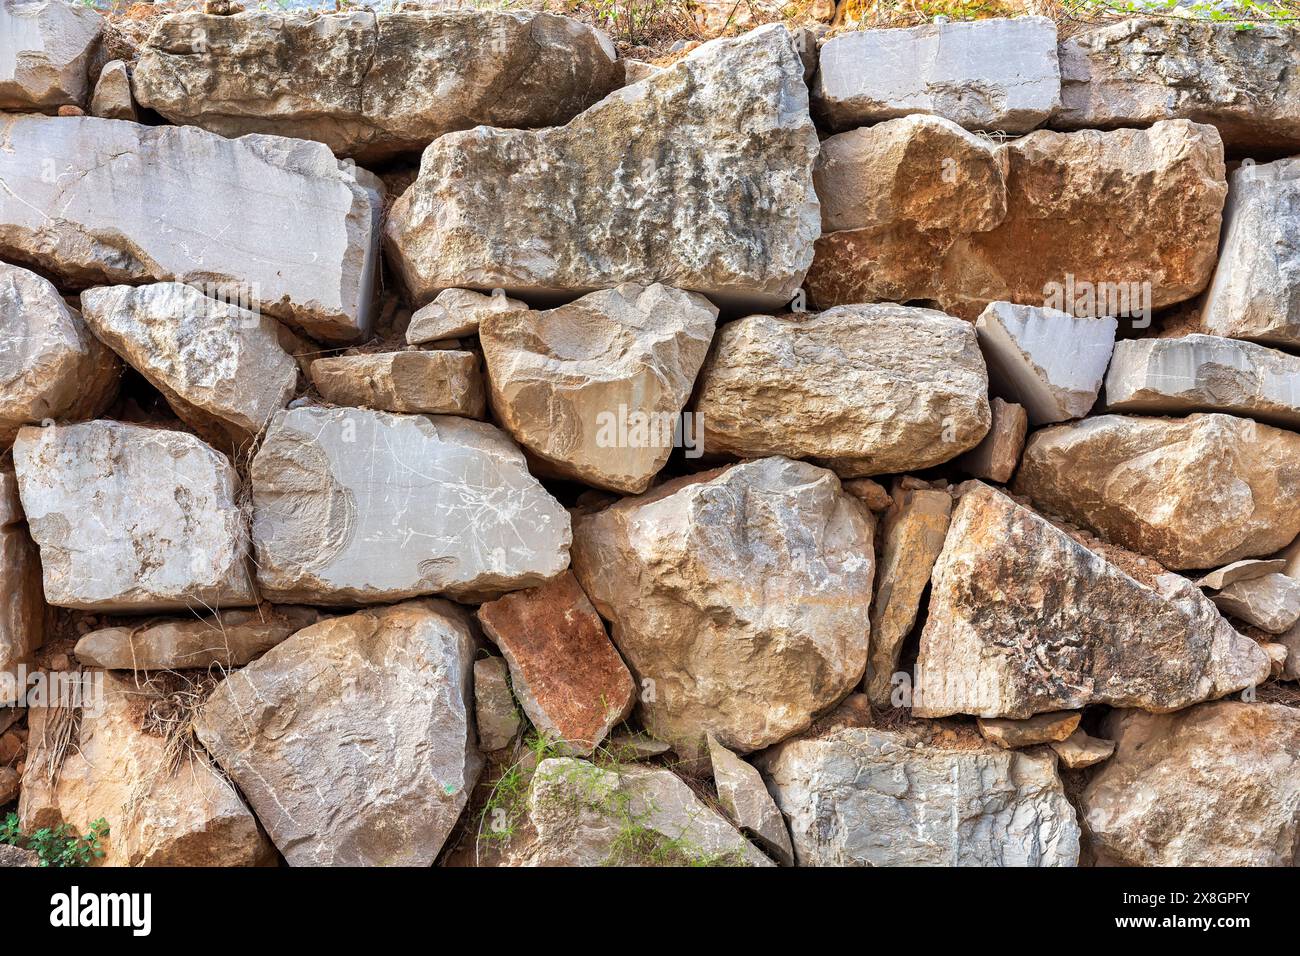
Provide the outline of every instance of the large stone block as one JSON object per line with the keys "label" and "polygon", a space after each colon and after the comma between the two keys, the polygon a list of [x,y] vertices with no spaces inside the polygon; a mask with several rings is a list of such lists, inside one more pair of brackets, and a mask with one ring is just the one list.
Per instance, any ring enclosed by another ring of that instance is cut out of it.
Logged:
{"label": "large stone block", "polygon": [[88,69],[98,47],[104,21],[99,13],[87,6],[54,0],[0,0],[0,110],[55,112],[61,106],[85,106],[88,89]]}

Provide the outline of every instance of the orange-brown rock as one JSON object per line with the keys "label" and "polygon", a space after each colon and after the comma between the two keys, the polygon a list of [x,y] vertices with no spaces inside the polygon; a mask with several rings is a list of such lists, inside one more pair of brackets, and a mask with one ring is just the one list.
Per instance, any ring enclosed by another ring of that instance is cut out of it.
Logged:
{"label": "orange-brown rock", "polygon": [[1024,445],[1028,424],[1028,414],[1023,406],[994,397],[991,401],[992,424],[988,433],[979,445],[959,458],[956,465],[964,472],[976,478],[1001,483],[1008,483],[1017,468]]}

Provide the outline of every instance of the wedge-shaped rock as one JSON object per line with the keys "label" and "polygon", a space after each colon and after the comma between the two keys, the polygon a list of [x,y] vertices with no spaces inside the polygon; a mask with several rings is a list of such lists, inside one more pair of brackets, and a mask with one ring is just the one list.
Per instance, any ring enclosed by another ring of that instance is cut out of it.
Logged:
{"label": "wedge-shaped rock", "polygon": [[1110,411],[1176,415],[1199,411],[1223,411],[1294,429],[1300,426],[1300,358],[1277,350],[1216,335],[1192,334],[1175,338],[1130,339],[1117,343],[1106,381],[1106,408]]}
{"label": "wedge-shaped rock", "polygon": [[786,742],[759,758],[771,791],[789,823],[796,858],[800,866],[1075,866],[1078,857],[1080,833],[1073,808],[1066,798],[1052,753],[1011,751],[974,743],[958,746],[928,740],[925,731],[852,728],[833,731],[823,736]]}
{"label": "wedge-shaped rock", "polygon": [[70,287],[174,280],[214,288],[323,339],[347,341],[369,334],[383,186],[374,175],[333,157],[322,145],[287,138],[254,136],[232,141],[190,126],[146,126],[100,118],[15,116],[0,119],[0,177],[10,188],[0,191],[0,256],[35,265]]}
{"label": "wedge-shaped rock", "polygon": [[281,329],[276,321],[232,303],[206,296],[197,288],[179,283],[160,283],[140,287],[118,286],[87,289],[81,297],[84,318],[99,339],[107,344],[162,392],[177,415],[199,434],[237,446],[250,442],[295,394],[298,375],[297,362],[280,344]]}
{"label": "wedge-shaped rock", "polygon": [[654,76],[616,91],[563,127],[532,131],[510,131],[481,127],[440,137],[424,153],[418,180],[393,206],[385,231],[389,259],[419,305],[447,287],[503,289],[509,294],[580,293],[628,282],[664,284],[703,293],[718,303],[761,309],[789,302],[801,284],[821,225],[811,171],[819,145],[808,111],[803,65],[784,26],[772,24],[738,38],[710,41]]}
{"label": "wedge-shaped rock", "polygon": [[881,29],[842,33],[828,40],[820,49],[819,69],[814,81],[814,104],[834,129],[868,124],[912,113],[934,114],[954,121],[967,128],[1023,133],[1045,122],[1060,102],[1060,72],[1057,60],[1057,34],[1055,22],[1045,17],[1016,18],[930,24],[904,29]]}
{"label": "wedge-shaped rock", "polygon": [[[1054,307],[1080,317],[1123,316],[1138,328],[1150,324],[1151,310],[1190,299],[1204,289],[1214,271],[1225,187],[1222,145],[1214,128],[1179,120],[1159,123],[1149,129],[1064,133],[1038,131],[996,148],[1006,167],[1006,215],[995,227],[967,233],[951,227],[930,228],[903,220],[822,235],[806,283],[812,303],[822,308],[851,303],[928,301],[951,314],[974,320],[991,301]],[[918,173],[917,189],[933,190],[947,178],[965,175],[955,152],[953,164],[936,163]]]}
{"label": "wedge-shaped rock", "polygon": [[505,296],[501,291],[491,295],[465,289],[446,289],[439,293],[433,301],[416,311],[412,316],[406,332],[408,344],[424,344],[478,333],[482,317],[490,312],[527,310],[528,306],[522,301]]}
{"label": "wedge-shaped rock", "polygon": [[975,483],[957,503],[944,549],[934,568],[928,620],[921,638],[913,701],[915,716],[936,717],[959,713],[1018,719],[1095,704],[1168,711],[1260,684],[1269,674],[1268,658],[1254,641],[1237,633],[1190,581],[1136,555],[1075,538],[991,487]]}
{"label": "wedge-shaped rock", "polygon": [[749,833],[781,864],[787,866],[794,866],[793,850],[785,820],[768,791],[759,772],[750,764],[722,746],[710,735],[708,739],[712,774],[720,802],[729,817],[736,826]]}
{"label": "wedge-shaped rock", "polygon": [[1023,450],[1028,424],[1028,416],[1023,406],[995,397],[990,402],[992,423],[986,436],[975,448],[961,456],[956,466],[965,473],[977,478],[1000,483],[1008,482],[1016,470]]}
{"label": "wedge-shaped rock", "polygon": [[191,434],[111,421],[95,421],[82,424],[21,429],[13,450],[23,507],[35,542],[40,546],[45,598],[52,605],[106,613],[137,613],[192,608],[200,610],[256,604],[249,568],[246,520],[237,501],[239,478],[228,460]]}
{"label": "wedge-shaped rock", "polygon": [[[144,45],[134,74],[140,102],[178,124],[195,125],[229,136],[266,132],[326,143],[338,156],[352,156],[368,163],[420,149],[444,133],[476,126],[533,128],[559,125],[621,84],[622,71],[607,37],[583,23],[549,14],[431,10],[359,11],[323,15],[305,11],[253,12],[231,18],[189,11],[162,18]],[[203,50],[195,52],[195,36],[203,37]]]}
{"label": "wedge-shaped rock", "polygon": [[135,122],[139,120],[138,112],[132,95],[130,78],[126,64],[121,60],[112,60],[105,63],[95,84],[90,106],[91,115],[102,118],[124,120]]}
{"label": "wedge-shaped rock", "polygon": [[114,355],[88,330],[80,314],[66,304],[52,283],[29,271],[0,261],[0,386],[0,450],[11,445],[20,426],[53,420],[95,417],[116,397],[120,366]]}
{"label": "wedge-shaped rock", "polygon": [[449,414],[480,418],[485,414],[485,394],[477,354],[458,350],[408,351],[338,356],[316,359],[311,366],[311,378],[324,400],[337,405],[362,406],[391,412]]}
{"label": "wedge-shaped rock", "polygon": [[701,802],[682,780],[668,769],[624,764],[608,769],[570,756],[543,760],[536,770],[527,796],[528,836],[514,836],[506,852],[510,866],[772,866],[771,862],[722,816]]}
{"label": "wedge-shaped rock", "polygon": [[1049,745],[1057,755],[1061,764],[1070,769],[1082,769],[1093,765],[1109,758],[1115,750],[1115,742],[1092,737],[1082,730],[1077,730],[1063,741],[1052,741]]}
{"label": "wedge-shaped rock", "polygon": [[980,346],[989,369],[990,383],[994,391],[1024,407],[1033,426],[1086,416],[1095,403],[1110,360],[1118,324],[1114,317],[1078,318],[1060,310],[996,302],[987,307],[976,322]]}
{"label": "wedge-shaped rock", "polygon": [[1203,588],[1221,589],[1239,581],[1246,581],[1272,573],[1289,573],[1287,560],[1283,557],[1271,559],[1248,559],[1234,562],[1205,575],[1196,581],[1197,586]]}
{"label": "wedge-shaped rock", "polygon": [[98,46],[104,23],[103,17],[91,7],[52,0],[0,0],[0,110],[55,112],[61,106],[85,106],[88,88],[88,68]]}
{"label": "wedge-shaped rock", "polygon": [[1296,866],[1300,844],[1300,711],[1282,705],[1222,701],[1163,716],[1127,710],[1109,715],[1104,727],[1107,736],[1116,739],[1115,754],[1097,772],[1081,795],[1080,812],[1100,864],[1148,866]]}
{"label": "wedge-shaped rock", "polygon": [[888,707],[893,688],[892,677],[897,668],[903,644],[915,624],[923,592],[929,584],[932,567],[943,547],[953,503],[951,495],[945,491],[897,487],[892,506],[885,514],[881,530],[882,544],[874,601],[871,611],[871,644],[865,691],[877,707]]}
{"label": "wedge-shaped rock", "polygon": [[465,805],[482,768],[473,726],[472,676],[474,641],[466,613],[447,601],[425,600],[372,609],[324,621],[305,629],[222,682],[199,711],[194,730],[206,749],[240,788],[290,865],[431,866]]}
{"label": "wedge-shaped rock", "polygon": [[[10,670],[43,643],[47,627],[47,609],[42,590],[42,574],[38,550],[32,541],[26,526],[21,523],[0,527],[0,673]],[[5,685],[0,677],[0,688]]]}
{"label": "wedge-shaped rock", "polygon": [[476,659],[473,668],[475,714],[479,745],[483,751],[488,753],[503,749],[513,742],[521,727],[521,719],[510,687],[508,664],[502,657]]}
{"label": "wedge-shaped rock", "polygon": [[[1261,165],[1243,165],[1233,172],[1225,218],[1222,252],[1201,314],[1204,331],[1224,336],[1292,346],[1300,345],[1300,228],[1295,210],[1300,209],[1300,156]],[[1300,124],[1300,105],[1296,117]]]}
{"label": "wedge-shaped rock", "polygon": [[698,373],[708,351],[718,311],[706,298],[656,284],[646,287],[630,283],[589,295],[552,311],[492,312],[482,318],[479,335],[489,379],[490,399],[497,419],[511,435],[559,476],[627,494],[643,492],[668,459],[676,441],[682,437],[680,413],[690,396]]}
{"label": "wedge-shaped rock", "polygon": [[1295,70],[1295,37],[1287,25],[1257,25],[1244,31],[1232,23],[1214,23],[1202,18],[1138,17],[1076,34],[1060,43],[1061,105],[1051,124],[1059,128],[1143,126],[1159,120],[1185,118],[1215,125],[1230,150],[1293,151],[1300,147],[1300,77]]}
{"label": "wedge-shaped rock", "polygon": [[275,865],[275,852],[234,787],[217,772],[203,752],[191,747],[175,748],[166,737],[140,729],[154,710],[162,717],[171,717],[161,693],[130,678],[99,672],[84,672],[86,701],[94,694],[95,706],[82,708],[73,739],[76,745],[63,748],[57,743],[73,717],[69,710],[41,707],[29,710],[29,749],[18,812],[24,832],[67,824],[79,834],[86,834],[97,820],[105,820],[110,832],[103,842],[105,866],[234,866]]}
{"label": "wedge-shaped rock", "polygon": [[1180,419],[1107,415],[1041,430],[1030,437],[1014,487],[1043,507],[1088,527],[1117,544],[1149,556],[1174,569],[1214,568],[1242,558],[1268,555],[1292,541],[1300,531],[1300,510],[1293,505],[1300,497],[1300,434],[1228,415],[1196,414]]}
{"label": "wedge-shaped rock", "polygon": [[1272,634],[1282,634],[1288,631],[1300,617],[1300,581],[1279,572],[1230,584],[1210,598],[1221,611]]}
{"label": "wedge-shaped rock", "polygon": [[350,408],[301,407],[278,413],[251,466],[254,508],[253,533],[259,580],[267,596],[278,602],[337,604],[392,601],[433,592],[465,597],[493,594],[541,583],[568,567],[569,516],[528,472],[521,452],[494,426],[457,417],[407,416]]}
{"label": "wedge-shaped rock", "polygon": [[1045,712],[1022,720],[999,718],[977,718],[977,725],[982,736],[987,740],[1005,749],[1011,749],[1064,740],[1076,731],[1082,715],[1076,711]]}
{"label": "wedge-shaped rock", "polygon": [[705,450],[751,458],[777,454],[818,460],[846,478],[922,469],[948,460],[978,444],[990,426],[986,371],[971,324],[932,310],[883,304],[839,307],[816,315],[753,316],[724,325],[700,377],[695,407],[703,422]]}
{"label": "wedge-shaped rock", "polygon": [[150,620],[92,631],[78,641],[74,653],[80,664],[112,670],[161,670],[206,669],[214,665],[224,668],[242,667],[301,629],[319,621],[321,615],[312,608],[267,605],[251,610],[231,610],[198,619]]}
{"label": "wedge-shaped rock", "polygon": [[861,679],[866,664],[872,587],[874,518],[858,500],[843,492],[835,474],[806,463],[770,458],[667,482],[648,493],[575,520],[574,570],[588,597],[611,625],[612,638],[642,685],[638,708],[647,730],[689,762],[706,762],[705,735],[712,732],[721,744],[741,754],[768,746],[810,725],[813,715],[838,701]]}
{"label": "wedge-shaped rock", "polygon": [[572,574],[567,572],[541,586],[509,594],[481,606],[476,614],[485,634],[498,646],[509,665],[513,691],[534,727],[551,741],[573,754],[589,755],[632,709],[636,690],[632,676],[607,635],[601,619]]}
{"label": "wedge-shaped rock", "polygon": [[[911,115],[831,136],[822,142],[814,172],[814,184],[819,198],[824,232],[908,223],[924,229],[942,229],[965,233],[983,231],[997,226],[1006,215],[1006,153],[950,121],[935,116]],[[945,174],[935,177],[936,167]]]}

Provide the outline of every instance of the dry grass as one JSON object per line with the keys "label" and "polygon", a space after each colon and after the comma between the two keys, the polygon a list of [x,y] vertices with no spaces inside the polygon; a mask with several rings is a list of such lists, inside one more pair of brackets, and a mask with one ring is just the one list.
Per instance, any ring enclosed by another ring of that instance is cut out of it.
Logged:
{"label": "dry grass", "polygon": [[156,672],[143,676],[137,673],[136,686],[140,694],[138,699],[137,726],[142,732],[164,740],[163,758],[156,772],[165,777],[173,776],[194,757],[203,752],[194,732],[193,725],[199,709],[226,674],[218,667],[208,672],[193,674],[171,671]]}

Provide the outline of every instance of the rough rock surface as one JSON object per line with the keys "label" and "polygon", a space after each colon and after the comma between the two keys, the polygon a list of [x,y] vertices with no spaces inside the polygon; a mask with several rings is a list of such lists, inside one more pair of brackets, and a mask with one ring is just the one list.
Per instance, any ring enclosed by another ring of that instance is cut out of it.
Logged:
{"label": "rough rock surface", "polygon": [[[508,850],[513,865],[538,866],[771,866],[772,862],[746,840],[725,818],[701,802],[683,781],[667,769],[630,764],[607,769],[570,756],[543,760],[536,769],[527,798],[527,814],[532,832],[527,840],[516,836]],[[632,840],[621,836],[630,832]]]}
{"label": "rough rock surface", "polygon": [[121,60],[113,60],[105,63],[95,84],[90,106],[91,115],[102,118],[136,122],[139,118],[131,90],[130,78],[126,64]]}
{"label": "rough rock surface", "polygon": [[199,289],[180,283],[159,283],[139,287],[117,286],[89,289],[81,294],[83,316],[94,333],[162,392],[177,415],[202,436],[219,436],[236,447],[251,441],[295,394],[299,370],[293,357],[282,347],[279,323],[232,303],[206,296]]}
{"label": "rough rock surface", "polygon": [[311,378],[324,400],[335,405],[362,406],[390,412],[447,414],[481,418],[485,415],[485,394],[478,355],[458,350],[430,351],[407,351],[338,356],[315,359],[311,366]]}
{"label": "rough rock surface", "polygon": [[1080,814],[1102,865],[1189,866],[1295,866],[1300,845],[1300,711],[1282,705],[1223,701],[1163,716],[1128,710],[1108,716],[1105,732],[1117,742],[1114,756],[1095,774],[1081,796]]}
{"label": "rough rock surface", "polygon": [[[222,289],[243,296],[271,316],[296,324],[317,338],[346,341],[369,334],[383,186],[374,175],[335,158],[320,144],[280,137],[251,136],[232,141],[193,127],[149,126],[91,117],[0,116],[0,178],[10,188],[0,191],[0,256],[39,267],[70,287],[174,280]],[[45,214],[50,209],[61,210],[57,219]]]}
{"label": "rough rock surface", "polygon": [[418,181],[394,204],[385,230],[389,259],[419,305],[448,287],[506,290],[509,294],[579,293],[629,282],[665,284],[706,294],[717,303],[764,309],[790,301],[802,282],[821,225],[811,172],[818,146],[808,108],[802,63],[784,26],[772,24],[737,38],[709,41],[655,76],[615,91],[565,126],[535,131],[508,131],[481,127],[440,137],[424,152]]}
{"label": "rough rock surface", "polygon": [[501,651],[509,666],[514,693],[535,728],[569,754],[583,755],[592,753],[614,726],[629,715],[635,700],[635,686],[631,675],[606,633],[604,624],[571,572],[567,572],[539,587],[515,592],[480,606],[476,616],[485,633]]}
{"label": "rough rock surface", "polygon": [[1011,749],[1064,740],[1077,730],[1082,714],[1076,711],[1044,712],[1021,720],[998,718],[977,718],[977,725],[982,736],[987,740],[1005,749]]}
{"label": "rough rock surface", "polygon": [[1077,730],[1063,741],[1054,741],[1050,743],[1052,750],[1056,753],[1061,764],[1070,769],[1083,769],[1107,759],[1115,752],[1115,742],[1092,737],[1082,730]]}
{"label": "rough rock surface", "polygon": [[499,656],[475,660],[473,668],[475,715],[479,745],[486,754],[503,749],[511,744],[521,729],[521,720],[512,694],[508,676],[509,670],[507,662]]}
{"label": "rough rock surface", "polygon": [[1232,583],[1210,598],[1222,612],[1272,634],[1282,634],[1288,631],[1300,617],[1300,581],[1279,572]]}
{"label": "rough rock surface", "polygon": [[1112,354],[1118,322],[1114,317],[1078,318],[1060,310],[999,302],[989,304],[976,322],[979,343],[987,364],[992,389],[1003,397],[1024,406],[1032,426],[1086,416],[1095,403]]}
{"label": "rough rock surface", "polygon": [[934,568],[928,621],[921,637],[912,713],[923,718],[965,713],[978,716],[1020,718],[1099,703],[1163,712],[1260,684],[1269,674],[1268,658],[1254,641],[1237,633],[1191,582],[1143,558],[1098,544],[1086,545],[989,486],[974,484],[958,500],[944,549]]}
{"label": "rough rock surface", "polygon": [[1272,559],[1249,559],[1237,561],[1204,575],[1196,581],[1197,586],[1203,588],[1222,589],[1235,582],[1248,580],[1277,572],[1288,573],[1287,560],[1280,557]]}
{"label": "rough rock surface", "polygon": [[[973,320],[992,301],[1055,307],[1082,317],[1117,315],[1148,324],[1150,310],[1188,300],[1204,289],[1215,266],[1225,186],[1222,143],[1213,127],[1171,120],[1148,129],[1060,133],[1040,130],[995,148],[1006,167],[1006,215],[995,227],[974,233],[898,220],[821,236],[806,284],[812,303],[822,308],[851,303],[927,301],[952,314]],[[931,181],[968,175],[959,153],[952,154],[952,164],[932,163],[923,174]]]}
{"label": "rough rock surface", "polygon": [[924,731],[847,728],[816,738],[790,741],[764,754],[760,761],[772,793],[790,825],[796,859],[801,866],[1071,866],[1077,863],[1080,834],[1074,811],[1064,793],[1051,752],[1008,751],[988,745],[955,746],[927,740]]}
{"label": "rough rock surface", "polygon": [[238,667],[247,664],[300,630],[317,622],[321,616],[314,608],[264,605],[256,609],[223,611],[207,617],[191,619],[150,620],[91,631],[77,642],[74,653],[80,664],[112,670],[159,670],[206,669],[214,665],[224,668]]}
{"label": "rough rock surface", "polygon": [[871,616],[871,643],[865,690],[874,705],[884,707],[889,704],[892,690],[892,676],[897,669],[903,644],[915,624],[923,593],[929,582],[934,563],[943,547],[953,503],[951,495],[944,490],[895,488],[892,507],[884,515],[881,531],[882,544]]}
{"label": "rough rock surface", "polygon": [[406,332],[407,343],[415,345],[435,342],[460,336],[477,334],[482,317],[490,312],[527,310],[528,306],[522,301],[506,297],[503,293],[488,295],[470,289],[444,289],[428,304],[416,311],[412,316]]}
{"label": "rough rock surface", "polygon": [[656,284],[646,287],[630,283],[592,294],[550,311],[492,312],[483,317],[478,331],[488,375],[491,404],[498,421],[526,449],[545,463],[554,474],[601,488],[632,494],[643,492],[668,459],[682,428],[679,414],[690,397],[698,373],[708,351],[718,311],[706,298]]}
{"label": "rough rock surface", "polygon": [[252,530],[261,587],[274,601],[326,604],[391,601],[428,593],[464,596],[497,593],[541,583],[568,567],[569,516],[527,471],[521,452],[494,426],[457,417],[409,416],[349,408],[301,407],[278,413],[251,467],[254,508]]}
{"label": "rough rock surface", "polygon": [[[1203,330],[1218,335],[1292,346],[1300,345],[1300,194],[1300,158],[1288,158],[1266,164],[1244,165],[1233,172],[1224,223],[1222,251],[1201,315]],[[1297,131],[1300,135],[1300,107],[1296,107]]]}
{"label": "rough rock surface", "polygon": [[35,867],[43,866],[40,856],[34,851],[26,850],[7,844],[0,844],[0,868]]}
{"label": "rough rock surface", "polygon": [[177,609],[237,607],[256,603],[249,571],[245,519],[236,500],[239,480],[227,458],[187,433],[109,421],[96,421],[81,424],[22,428],[14,447],[14,460],[23,505],[34,541],[40,546],[45,598],[51,605],[111,613],[139,613]]}
{"label": "rough rock surface", "polygon": [[[101,817],[109,826],[103,863],[108,866],[242,866],[275,864],[275,852],[234,787],[217,773],[205,755],[194,749],[184,750],[174,765],[166,739],[139,729],[147,709],[160,703],[149,688],[141,686],[128,675],[94,674],[104,682],[98,707],[82,709],[75,745],[61,755],[53,743],[60,738],[55,724],[71,719],[66,710],[34,707],[29,712],[29,750],[18,811],[24,832],[66,823],[82,835]],[[51,784],[52,761],[60,761],[56,782]]]}
{"label": "rough rock surface", "polygon": [[42,574],[38,550],[24,525],[20,523],[0,526],[0,672],[8,671],[42,644],[45,635],[47,611],[42,590]]}
{"label": "rough rock surface", "polygon": [[910,28],[865,30],[838,34],[821,46],[818,72],[813,83],[814,103],[833,129],[864,125],[912,113],[936,114],[971,129],[1024,133],[1045,122],[1060,102],[1060,72],[1057,60],[1057,34],[1055,22],[1045,17],[1019,17],[1015,18],[929,24]]}
{"label": "rough rock surface", "polygon": [[980,444],[960,457],[956,466],[965,473],[977,478],[1000,483],[1008,483],[1018,466],[1023,449],[1028,425],[1028,416],[1023,406],[995,397],[990,402],[992,422],[989,431]]}
{"label": "rough rock surface", "polygon": [[1294,68],[1294,36],[1285,25],[1257,25],[1244,31],[1232,23],[1213,23],[1201,18],[1133,18],[1076,34],[1060,44],[1061,106],[1051,122],[1057,128],[1141,126],[1163,119],[1185,118],[1216,125],[1225,143],[1234,150],[1293,151],[1300,147],[1300,76]]}
{"label": "rough rock surface", "polygon": [[89,7],[52,0],[0,0],[0,110],[55,112],[61,105],[84,106],[88,88],[88,69],[99,43],[104,21],[100,14]]}
{"label": "rough rock surface", "polygon": [[[187,11],[162,18],[143,46],[135,77],[139,101],[177,124],[194,125],[228,136],[268,133],[323,142],[339,156],[351,156],[366,164],[422,148],[445,133],[476,126],[533,128],[558,125],[619,86],[623,74],[611,43],[598,31],[575,20],[543,13],[407,10],[378,13],[360,10],[326,15],[306,11],[252,12],[230,17]],[[195,55],[195,35],[204,37],[203,55]]]}
{"label": "rough rock surface", "polygon": [[794,866],[793,850],[785,821],[756,768],[721,745],[710,735],[708,741],[712,773],[720,803],[734,825],[751,834],[781,865]]}
{"label": "rough rock surface", "polygon": [[483,764],[475,740],[471,681],[474,641],[465,612],[448,602],[423,599],[323,621],[295,635],[222,682],[199,711],[194,730],[206,749],[241,789],[277,847],[291,865],[431,865],[474,788]]}
{"label": "rough rock surface", "polygon": [[79,313],[67,305],[51,283],[26,269],[0,262],[0,393],[0,450],[10,446],[22,424],[36,424],[48,420],[94,418],[116,395],[120,366],[113,354],[88,330]]}
{"label": "rough rock surface", "polygon": [[690,762],[705,759],[705,734],[712,732],[721,744],[742,753],[768,746],[808,726],[815,714],[838,701],[861,679],[866,664],[873,569],[873,517],[858,500],[844,493],[833,473],[806,463],[770,458],[667,482],[645,495],[622,500],[603,511],[575,519],[574,570],[587,595],[611,625],[612,638],[642,686],[638,710],[648,731]]}
{"label": "rough rock surface", "polygon": [[1149,556],[1174,569],[1213,568],[1243,558],[1268,555],[1289,543],[1300,533],[1300,510],[1293,505],[1300,495],[1300,434],[1228,415],[1196,414],[1180,419],[1106,415],[1041,430],[1030,437],[1014,487],[1041,506],[1088,527],[1117,544]]}
{"label": "rough rock surface", "polygon": [[978,444],[990,426],[986,370],[971,324],[935,311],[890,304],[844,306],[815,315],[753,316],[722,326],[698,384],[695,409],[702,418],[707,452],[753,457],[777,454],[818,460],[846,478],[922,469],[948,460]]}

